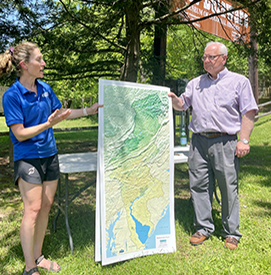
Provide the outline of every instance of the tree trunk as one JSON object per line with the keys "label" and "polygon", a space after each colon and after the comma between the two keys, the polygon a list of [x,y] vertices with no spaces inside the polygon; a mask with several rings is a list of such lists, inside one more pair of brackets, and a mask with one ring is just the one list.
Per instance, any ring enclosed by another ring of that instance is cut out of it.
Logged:
{"label": "tree trunk", "polygon": [[156,62],[155,63],[153,69],[153,78],[152,83],[157,85],[161,85],[164,86],[165,84],[166,64],[166,32],[165,28],[161,28],[160,26],[156,26],[155,28],[154,49],[154,53]]}
{"label": "tree trunk", "polygon": [[253,48],[253,52],[249,57],[249,80],[250,80],[254,96],[257,103],[257,105],[259,100],[258,83],[258,67],[257,48],[256,33],[254,29],[256,28],[252,26],[251,28],[253,29],[251,32],[251,43]]}
{"label": "tree trunk", "polygon": [[[153,76],[152,83],[158,85],[164,86],[165,84],[166,66],[166,62],[167,32],[167,26],[165,25],[156,25],[155,28],[154,47],[154,51],[155,61],[153,67]],[[158,18],[168,13],[168,5],[167,1],[163,1],[163,3],[158,3],[155,8],[156,12],[156,18]]]}
{"label": "tree trunk", "polygon": [[120,80],[125,81],[136,82],[137,80],[138,69],[140,57],[140,25],[139,27],[140,19],[140,15],[139,15],[141,4],[141,0],[128,1],[130,2],[125,6],[126,22],[126,34],[127,46],[126,51],[124,55],[124,64],[121,70]]}

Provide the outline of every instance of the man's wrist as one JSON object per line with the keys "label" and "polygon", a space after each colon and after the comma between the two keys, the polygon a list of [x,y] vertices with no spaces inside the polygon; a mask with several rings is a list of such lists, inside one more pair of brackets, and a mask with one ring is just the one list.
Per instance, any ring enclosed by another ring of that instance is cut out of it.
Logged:
{"label": "man's wrist", "polygon": [[244,139],[240,139],[238,140],[245,144],[249,144],[249,141],[248,140],[243,138]]}

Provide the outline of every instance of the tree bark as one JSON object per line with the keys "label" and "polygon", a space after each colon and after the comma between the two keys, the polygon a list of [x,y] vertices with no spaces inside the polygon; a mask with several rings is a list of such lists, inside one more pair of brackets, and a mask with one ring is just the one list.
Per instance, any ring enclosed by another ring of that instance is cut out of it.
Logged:
{"label": "tree bark", "polygon": [[256,33],[254,29],[251,33],[251,44],[253,48],[252,53],[249,57],[249,80],[250,80],[254,96],[257,103],[257,105],[259,101],[258,88],[258,67],[257,48]]}
{"label": "tree bark", "polygon": [[[166,58],[167,36],[167,26],[165,25],[160,25],[160,24],[155,26],[154,48],[154,54],[155,60],[153,68],[153,76],[152,83],[158,85],[164,86],[165,84],[166,66]],[[161,7],[161,3],[158,3],[155,8],[156,12],[156,18],[160,18],[161,17],[169,12],[168,8],[168,4],[166,0]]]}
{"label": "tree bark", "polygon": [[139,0],[129,1],[129,3],[125,6],[126,22],[126,51],[124,55],[124,63],[121,72],[120,80],[124,81],[137,82],[137,78],[140,56],[140,25],[139,27],[140,19],[140,13],[142,1]]}

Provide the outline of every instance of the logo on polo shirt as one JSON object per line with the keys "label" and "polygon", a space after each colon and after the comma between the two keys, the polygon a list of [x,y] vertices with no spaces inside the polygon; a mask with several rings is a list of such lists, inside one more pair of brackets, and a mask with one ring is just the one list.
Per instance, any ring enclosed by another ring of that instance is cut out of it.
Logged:
{"label": "logo on polo shirt", "polygon": [[33,168],[32,166],[30,169],[29,167],[28,174],[29,175],[30,175],[34,174],[35,170],[34,166]]}
{"label": "logo on polo shirt", "polygon": [[46,92],[42,94],[42,97],[48,97],[50,95],[48,94],[50,93]]}

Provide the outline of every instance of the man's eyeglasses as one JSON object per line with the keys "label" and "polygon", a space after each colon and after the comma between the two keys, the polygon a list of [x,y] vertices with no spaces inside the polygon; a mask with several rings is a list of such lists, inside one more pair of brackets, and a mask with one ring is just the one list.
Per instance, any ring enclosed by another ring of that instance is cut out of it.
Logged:
{"label": "man's eyeglasses", "polygon": [[206,55],[202,56],[202,61],[205,61],[207,58],[211,61],[215,60],[218,56],[222,56],[225,54],[220,54],[218,55]]}

